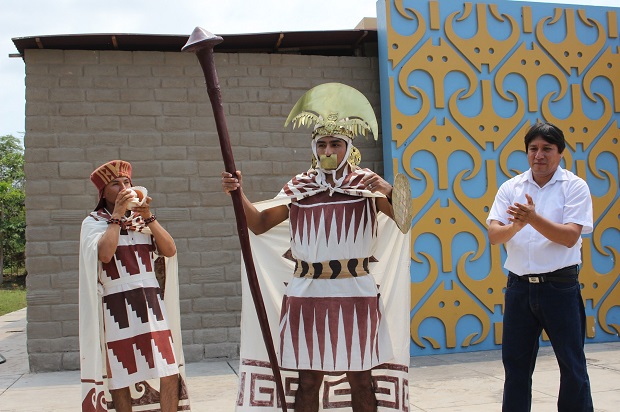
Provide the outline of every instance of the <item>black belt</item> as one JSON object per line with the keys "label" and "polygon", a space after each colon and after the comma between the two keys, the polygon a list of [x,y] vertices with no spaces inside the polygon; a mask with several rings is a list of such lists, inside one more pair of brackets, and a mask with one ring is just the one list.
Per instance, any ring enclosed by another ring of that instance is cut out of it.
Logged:
{"label": "black belt", "polygon": [[532,283],[557,282],[575,282],[577,278],[579,271],[578,265],[573,265],[567,267],[556,270],[556,271],[538,274],[529,274],[520,276],[513,273],[512,271],[508,274],[514,276],[520,281]]}

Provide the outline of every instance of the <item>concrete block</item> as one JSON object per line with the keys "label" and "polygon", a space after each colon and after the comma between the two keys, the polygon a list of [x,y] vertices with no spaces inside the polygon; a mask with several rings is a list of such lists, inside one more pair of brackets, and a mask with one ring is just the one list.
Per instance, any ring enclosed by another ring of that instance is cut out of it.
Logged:
{"label": "concrete block", "polygon": [[163,107],[161,103],[153,102],[134,102],[130,104],[130,114],[134,116],[158,116],[163,114]]}
{"label": "concrete block", "polygon": [[40,305],[36,306],[32,306],[27,309],[27,320],[29,323],[42,322],[49,322],[51,319],[51,306],[45,305]]}
{"label": "concrete block", "polygon": [[64,78],[75,78],[83,76],[83,65],[77,64],[61,64],[57,65],[49,65],[49,74],[53,76]]}
{"label": "concrete block", "polygon": [[[62,275],[66,275],[66,271],[75,271],[75,275],[71,275],[72,280],[74,277],[76,282],[77,282],[77,273],[79,265],[78,258],[77,254],[74,256],[61,256],[61,267],[63,272]],[[76,285],[77,288],[77,283]]]}
{"label": "concrete block", "polygon": [[174,177],[175,176],[189,176],[196,175],[198,171],[198,164],[194,161],[185,161],[179,160],[177,161],[167,161],[163,163],[163,175]]}
{"label": "concrete block", "polygon": [[[62,133],[57,138],[57,145],[61,147],[78,147],[82,148],[87,147],[91,147],[94,143],[94,138],[93,134],[87,134],[79,133],[75,134],[71,133]],[[98,135],[98,140],[101,139],[101,135]]]}
{"label": "concrete block", "polygon": [[208,237],[231,236],[237,232],[233,229],[233,224],[231,223],[211,222],[207,222],[203,229],[203,235]]}
{"label": "concrete block", "polygon": [[100,77],[115,77],[119,76],[119,72],[117,64],[101,64],[99,65],[90,65],[84,67],[84,76],[87,77],[97,78]]}
{"label": "concrete block", "polygon": [[199,298],[194,300],[192,306],[194,313],[224,312],[226,311],[226,298]]}
{"label": "concrete block", "polygon": [[215,313],[211,314],[201,315],[202,321],[202,328],[219,328],[234,327],[238,327],[239,325],[238,315],[234,313]]}
{"label": "concrete block", "polygon": [[55,256],[34,256],[27,259],[28,272],[40,274],[49,274],[58,272],[61,268],[61,263],[59,257]]}
{"label": "concrete block", "polygon": [[[24,139],[24,145],[29,149],[45,148],[56,147],[58,146],[58,140],[56,136],[52,134],[47,132],[43,133],[38,133],[35,132],[31,133],[27,133]],[[57,169],[58,165],[55,163],[51,163],[45,164],[44,162],[43,167],[45,167],[50,171],[49,169],[53,167]],[[26,167],[30,166],[27,163],[25,166]],[[31,175],[26,172],[28,177]]]}
{"label": "concrete block", "polygon": [[160,66],[164,64],[164,53],[156,51],[132,51],[133,59],[133,65]]}
{"label": "concrete block", "polygon": [[237,295],[236,290],[236,285],[233,283],[217,283],[213,284],[205,284],[202,290],[202,296],[207,297],[234,297]]}
{"label": "concrete block", "polygon": [[62,357],[58,354],[37,353],[33,353],[29,352],[28,360],[29,358],[30,371],[35,373],[56,371],[60,370],[62,363]]}
{"label": "concrete block", "polygon": [[[48,242],[41,242],[31,241],[26,243],[26,256],[37,256],[48,255],[49,251]],[[49,221],[49,212],[48,217],[47,221]]]}
{"label": "concrete block", "polygon": [[47,65],[59,64],[64,63],[64,51],[56,49],[41,49],[37,50],[28,50],[24,58],[27,66],[31,64],[35,66],[44,64]]}
{"label": "concrete block", "polygon": [[[152,72],[153,76],[160,77],[179,78],[179,80],[183,80],[187,83],[187,79],[184,78],[184,70],[183,66],[176,66],[160,65],[152,67]],[[182,84],[183,88],[189,86],[189,84],[185,83],[187,84]],[[181,86],[181,84],[178,85]]]}
{"label": "concrete block", "polygon": [[146,131],[156,130],[156,120],[154,117],[146,116],[129,116],[125,117],[120,117],[120,127],[122,130],[135,131]]}
{"label": "concrete block", "polygon": [[92,89],[90,90],[86,90],[86,100],[92,102],[117,102],[121,101],[121,95],[120,90],[114,89]]}
{"label": "concrete block", "polygon": [[158,192],[163,193],[171,193],[186,192],[189,188],[189,181],[187,177],[167,177],[165,176],[156,180],[154,189]]}
{"label": "concrete block", "polygon": [[200,225],[197,225],[196,222],[191,222],[176,222],[172,225],[168,225],[167,229],[170,234],[174,238],[195,238],[201,236],[201,230]]}
{"label": "concrete block", "polygon": [[242,66],[268,66],[271,60],[270,55],[266,54],[243,53],[239,55],[239,64]]}
{"label": "concrete block", "polygon": [[109,102],[97,102],[95,105],[95,114],[102,116],[126,116],[130,114],[131,106],[129,103]]}
{"label": "concrete block", "polygon": [[75,305],[70,305],[60,304],[62,305],[51,306],[51,316],[53,321],[77,320],[77,315],[78,309]]}
{"label": "concrete block", "polygon": [[198,329],[202,328],[202,317],[201,315],[189,314],[190,315],[185,315],[181,317],[181,329],[184,330],[189,330]]}
{"label": "concrete block", "polygon": [[[46,102],[50,103],[50,89],[48,88],[36,87],[26,89],[26,98],[28,102],[40,102],[44,103]],[[39,114],[41,113],[36,113]]]}
{"label": "concrete block", "polygon": [[217,359],[221,358],[230,359],[234,359],[238,358],[239,354],[239,348],[238,344],[232,343],[215,343],[211,344],[205,344],[204,347],[205,359]]}
{"label": "concrete block", "polygon": [[46,195],[50,194],[50,186],[49,181],[41,180],[26,180],[25,190],[27,195]]}
{"label": "concrete block", "polygon": [[216,265],[216,266],[229,264],[233,262],[232,252],[222,251],[206,251],[201,253],[201,262],[206,266]]}
{"label": "concrete block", "polygon": [[154,99],[154,90],[150,89],[136,89],[128,88],[120,91],[120,101],[123,102],[151,101]]}
{"label": "concrete block", "polygon": [[188,102],[188,92],[186,88],[168,88],[166,89],[158,89],[154,90],[155,99],[156,101],[177,102]]}
{"label": "concrete block", "polygon": [[[38,241],[56,241],[60,240],[60,227],[46,226],[33,226],[31,227],[27,227],[26,232],[27,242],[31,239],[35,239]],[[27,255],[27,262],[29,261],[29,257]]]}
{"label": "concrete block", "polygon": [[156,120],[156,126],[157,130],[164,132],[174,132],[178,131],[182,132],[186,132],[191,130],[191,119],[188,117],[161,117]]}
{"label": "concrete block", "polygon": [[185,339],[183,339],[184,344],[183,349],[185,360],[187,362],[196,362],[200,361],[204,359],[204,348],[202,344],[185,344]]}
{"label": "concrete block", "polygon": [[[64,347],[73,349],[73,345],[75,345],[74,349],[79,350],[79,342],[77,338],[79,334],[79,322],[77,318],[72,320],[62,321],[62,330],[63,336],[68,340],[68,344]],[[77,310],[77,305],[73,305],[76,307],[73,311]]]}
{"label": "concrete block", "polygon": [[132,64],[133,60],[132,52],[128,51],[108,50],[100,54],[99,60],[101,65],[107,64],[114,65],[123,65]]}
{"label": "concrete block", "polygon": [[50,131],[55,132],[60,132],[66,130],[70,130],[73,132],[86,132],[88,128],[86,121],[87,121],[88,117],[80,116],[66,116],[62,117],[50,117]]}
{"label": "concrete block", "polygon": [[84,90],[76,88],[75,89],[67,88],[49,89],[49,101],[54,102],[81,102],[85,101],[86,94]]}
{"label": "concrete block", "polygon": [[82,66],[82,65],[99,64],[99,52],[91,50],[66,50],[64,57],[64,64],[74,64]]}
{"label": "concrete block", "polygon": [[188,102],[163,102],[163,114],[167,116],[173,116],[190,117],[196,115],[196,105],[192,104]]}
{"label": "concrete block", "polygon": [[85,177],[90,176],[90,174],[93,170],[92,164],[89,162],[70,162],[67,161],[59,163],[59,178],[74,178],[83,176]]}
{"label": "concrete block", "polygon": [[216,282],[223,282],[226,280],[225,276],[225,272],[223,268],[219,268],[215,267],[206,268],[200,267],[200,269],[194,269],[190,270],[192,283],[198,284],[202,284]]}
{"label": "concrete block", "polygon": [[55,242],[50,242],[49,245],[50,254],[54,256],[67,255],[75,255],[79,250],[79,240],[65,240],[61,241]]}
{"label": "concrete block", "polygon": [[27,332],[28,338],[32,340],[41,339],[53,339],[62,337],[61,328],[61,323],[56,321],[52,321],[50,322],[38,322],[28,323],[27,328]]}
{"label": "concrete block", "polygon": [[133,65],[119,65],[117,69],[118,71],[118,76],[123,77],[139,77],[143,78],[147,77],[151,77],[151,66],[149,65],[144,66],[132,64]]}
{"label": "concrete block", "polygon": [[228,332],[226,328],[210,328],[208,329],[202,329],[194,331],[194,342],[207,344],[220,343],[227,342]]}
{"label": "concrete block", "polygon": [[66,352],[62,353],[62,370],[80,370],[80,356],[79,351],[73,351],[71,352]]}
{"label": "concrete block", "polygon": [[25,124],[26,136],[28,136],[28,133],[35,132],[39,132],[43,131],[48,132],[50,129],[50,121],[49,117],[45,116],[30,116],[26,118]]}
{"label": "concrete block", "polygon": [[[85,178],[90,175],[93,170],[100,165],[110,160],[114,159],[118,159],[120,156],[120,145],[106,145],[104,146],[88,148],[86,150],[86,159],[91,162],[91,166],[90,171],[86,174],[76,175],[73,177],[82,176]],[[116,138],[110,140],[119,141],[126,141],[126,136],[119,136]],[[90,188],[90,184],[86,186]]]}
{"label": "concrete block", "polygon": [[239,297],[227,297],[226,300],[226,306],[228,311],[241,311],[242,307],[242,299],[239,295]]}

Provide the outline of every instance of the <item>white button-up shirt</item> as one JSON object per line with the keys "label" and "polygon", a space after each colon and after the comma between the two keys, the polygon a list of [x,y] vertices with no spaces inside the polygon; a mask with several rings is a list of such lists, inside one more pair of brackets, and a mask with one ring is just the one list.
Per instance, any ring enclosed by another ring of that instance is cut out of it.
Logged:
{"label": "white button-up shirt", "polygon": [[[573,223],[582,225],[582,234],[592,233],[593,227],[593,216],[592,201],[589,189],[585,181],[571,172],[558,167],[551,180],[541,188],[533,179],[531,169],[503,183],[499,189],[487,219],[487,226],[493,219],[506,225],[511,224],[509,220],[508,207],[516,202],[527,204],[525,194],[529,194],[533,200],[537,214],[553,222],[562,224]],[[507,257],[503,267],[518,275],[546,273],[568,266],[581,263],[581,237],[571,249],[549,240],[528,224],[513,236],[506,244]]]}

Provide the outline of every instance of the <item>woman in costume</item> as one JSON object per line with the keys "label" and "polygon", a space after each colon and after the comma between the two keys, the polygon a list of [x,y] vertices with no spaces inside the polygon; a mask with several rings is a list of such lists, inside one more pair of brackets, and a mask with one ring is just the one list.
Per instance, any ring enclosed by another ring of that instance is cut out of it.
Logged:
{"label": "woman in costume", "polygon": [[[97,207],[82,222],[80,245],[79,287],[80,295],[80,342],[82,397],[82,411],[107,411],[130,412],[134,407],[140,410],[163,411],[167,412],[189,410],[189,402],[185,385],[183,352],[181,343],[176,254],[176,247],[171,236],[157,221],[150,209],[151,198],[147,196],[138,201],[131,180],[132,164],[121,160],[114,160],[101,165],[91,175],[91,180],[100,193]],[[138,204],[129,209],[130,201]]]}

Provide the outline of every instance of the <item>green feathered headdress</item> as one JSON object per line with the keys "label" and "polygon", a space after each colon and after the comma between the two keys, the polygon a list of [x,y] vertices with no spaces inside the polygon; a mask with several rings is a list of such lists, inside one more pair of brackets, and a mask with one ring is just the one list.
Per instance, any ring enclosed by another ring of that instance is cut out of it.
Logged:
{"label": "green feathered headdress", "polygon": [[317,136],[340,135],[346,136],[352,139],[359,135],[367,136],[369,131],[373,134],[374,139],[378,140],[378,125],[375,114],[367,98],[360,92],[354,88],[340,83],[326,83],[315,87],[306,92],[296,103],[285,122],[285,127],[292,121],[293,127],[310,126],[316,124],[312,134],[313,138]]}

